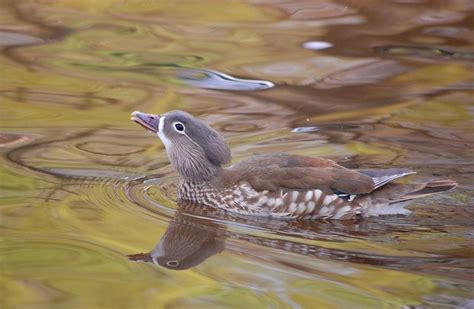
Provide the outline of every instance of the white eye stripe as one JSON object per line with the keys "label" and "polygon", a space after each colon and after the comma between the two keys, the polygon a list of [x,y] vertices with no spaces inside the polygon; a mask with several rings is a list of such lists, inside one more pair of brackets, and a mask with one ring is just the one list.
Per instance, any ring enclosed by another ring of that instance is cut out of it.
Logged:
{"label": "white eye stripe", "polygon": [[159,121],[159,126],[158,130],[159,132],[163,132],[164,124],[166,117],[162,116]]}
{"label": "white eye stripe", "polygon": [[157,134],[163,143],[166,149],[169,149],[171,146],[171,142],[166,136],[163,129],[164,129],[164,124],[166,117],[161,117],[159,122],[159,126]]}

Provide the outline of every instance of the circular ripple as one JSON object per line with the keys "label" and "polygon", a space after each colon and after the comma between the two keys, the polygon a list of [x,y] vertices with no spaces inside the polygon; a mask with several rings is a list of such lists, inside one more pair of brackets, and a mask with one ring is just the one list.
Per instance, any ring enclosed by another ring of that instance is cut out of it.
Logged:
{"label": "circular ripple", "polygon": [[[111,156],[124,156],[142,152],[145,151],[141,147],[137,146],[132,146],[128,144],[120,144],[115,142],[113,143],[109,143],[102,141],[96,142],[85,142],[76,144],[74,147],[82,151],[94,154],[104,155]],[[108,151],[104,151],[104,148],[108,148]],[[110,148],[106,147],[109,146]],[[113,148],[113,150],[110,149]]]}

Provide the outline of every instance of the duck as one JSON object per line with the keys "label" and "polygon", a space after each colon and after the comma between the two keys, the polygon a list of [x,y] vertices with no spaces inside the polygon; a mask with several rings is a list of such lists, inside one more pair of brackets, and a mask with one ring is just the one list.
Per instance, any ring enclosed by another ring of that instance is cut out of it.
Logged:
{"label": "duck", "polygon": [[177,193],[177,203],[192,203],[205,207],[217,208],[239,215],[268,217],[281,219],[302,220],[343,220],[385,215],[408,215],[411,211],[405,208],[414,199],[454,189],[458,185],[455,181],[448,179],[431,179],[427,181],[399,181],[399,179],[414,174],[413,170],[404,168],[366,169],[355,170],[344,167],[329,159],[280,153],[272,153],[253,156],[229,166],[231,159],[231,151],[224,137],[208,124],[188,113],[180,110],[173,110],[160,115],[133,111],[130,119],[147,130],[156,134],[163,144],[171,164],[180,176]]}

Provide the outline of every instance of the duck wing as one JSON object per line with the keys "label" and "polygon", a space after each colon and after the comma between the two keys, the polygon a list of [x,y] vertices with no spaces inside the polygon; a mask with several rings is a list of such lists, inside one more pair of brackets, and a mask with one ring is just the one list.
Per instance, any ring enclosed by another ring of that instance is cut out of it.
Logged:
{"label": "duck wing", "polygon": [[234,175],[238,175],[237,181],[244,181],[249,183],[255,190],[260,191],[266,190],[272,192],[284,189],[302,191],[314,189],[319,189],[326,193],[340,192],[351,194],[363,194],[372,192],[375,188],[375,184],[372,177],[363,173],[345,168],[339,165],[334,161],[320,158],[290,155],[286,154],[272,154],[256,156],[240,162],[231,167],[230,170],[235,172]]}

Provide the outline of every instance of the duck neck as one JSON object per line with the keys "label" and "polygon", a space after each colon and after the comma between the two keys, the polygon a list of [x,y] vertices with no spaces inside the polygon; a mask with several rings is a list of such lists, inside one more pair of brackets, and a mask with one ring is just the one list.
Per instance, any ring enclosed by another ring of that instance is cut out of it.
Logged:
{"label": "duck neck", "polygon": [[178,172],[184,181],[187,182],[197,183],[210,182],[218,176],[222,172],[223,168],[219,166],[209,165],[201,165],[197,162],[191,166],[175,166]]}
{"label": "duck neck", "polygon": [[185,182],[191,182],[196,183],[209,182],[216,178],[223,171],[223,167],[211,163],[201,151],[187,148],[188,149],[181,149],[178,147],[173,147],[168,153],[171,163]]}

